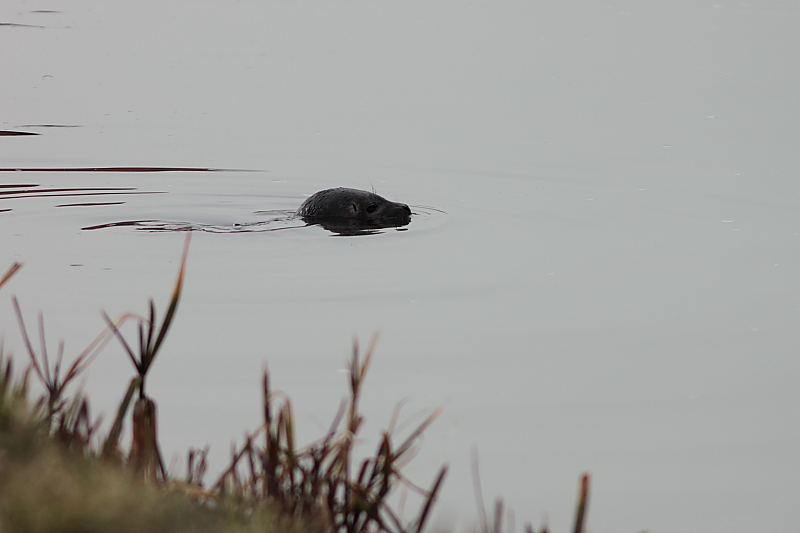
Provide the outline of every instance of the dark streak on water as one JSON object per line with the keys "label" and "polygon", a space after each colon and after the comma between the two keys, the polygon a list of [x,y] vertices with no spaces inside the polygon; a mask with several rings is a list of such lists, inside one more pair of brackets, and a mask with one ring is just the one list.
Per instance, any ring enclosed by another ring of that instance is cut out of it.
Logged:
{"label": "dark streak on water", "polygon": [[1,130],[0,131],[0,136],[28,136],[41,135],[38,133],[21,131]]}
{"label": "dark streak on water", "polygon": [[0,199],[36,198],[37,197],[61,197],[84,196],[111,195],[119,195],[123,194],[130,195],[161,194],[165,194],[165,191],[124,191],[120,192],[74,192],[54,194],[24,194],[9,196],[0,196]]}
{"label": "dark streak on water", "polygon": [[101,193],[107,191],[115,192],[122,191],[133,191],[137,189],[131,187],[118,187],[114,188],[61,188],[39,189],[23,189],[8,191],[4,191],[0,192],[0,195],[4,195],[8,196],[12,195],[29,194],[33,194],[35,195],[45,193],[81,192],[96,192]]}
{"label": "dark streak on water", "polygon": [[91,202],[79,203],[61,204],[54,206],[58,208],[61,207],[77,207],[98,206],[121,205],[126,202],[118,201],[120,202]]}
{"label": "dark streak on water", "polygon": [[251,223],[226,225],[215,225],[198,223],[156,220],[142,220],[122,221],[83,227],[82,230],[93,230],[117,227],[133,227],[137,230],[152,232],[169,232],[198,231],[210,233],[240,233],[267,232],[306,227],[305,222],[298,225],[298,221],[291,212],[286,212],[285,216],[279,217],[269,220]]}
{"label": "dark streak on water", "polygon": [[83,126],[77,125],[72,125],[50,124],[27,124],[25,125],[21,125],[18,127],[35,128],[78,128]]}
{"label": "dark streak on water", "polygon": [[[84,187],[74,188],[38,188],[40,184],[10,184],[8,185],[0,185],[0,192],[0,200],[25,198],[48,197],[62,197],[85,196],[133,194],[137,195],[148,194],[163,194],[167,191],[137,191],[135,187],[125,187],[91,188]],[[110,205],[121,204],[125,202],[92,202],[81,204],[65,204],[61,206],[72,205]]]}
{"label": "dark streak on water", "polygon": [[45,28],[44,26],[38,25],[19,24],[13,23],[0,23],[0,27],[15,27],[36,28]]}
{"label": "dark streak on water", "polygon": [[71,168],[0,168],[0,172],[171,172],[259,172],[259,170],[249,169],[227,169],[209,168],[187,167],[75,167]]}

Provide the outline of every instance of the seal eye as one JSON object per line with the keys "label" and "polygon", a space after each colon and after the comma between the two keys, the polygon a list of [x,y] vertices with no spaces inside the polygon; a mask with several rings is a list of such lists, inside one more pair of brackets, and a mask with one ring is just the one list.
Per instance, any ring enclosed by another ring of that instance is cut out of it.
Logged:
{"label": "seal eye", "polygon": [[370,204],[366,209],[367,213],[372,214],[377,208],[378,207],[374,204]]}

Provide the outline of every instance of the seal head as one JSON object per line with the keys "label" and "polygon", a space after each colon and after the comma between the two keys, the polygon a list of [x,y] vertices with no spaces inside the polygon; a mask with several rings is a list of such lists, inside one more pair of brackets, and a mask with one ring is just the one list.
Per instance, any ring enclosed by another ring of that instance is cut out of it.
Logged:
{"label": "seal head", "polygon": [[331,231],[342,234],[370,233],[377,229],[406,226],[410,221],[412,212],[408,205],[390,201],[372,192],[347,188],[335,188],[317,192],[305,200],[295,213],[308,224],[318,224]]}

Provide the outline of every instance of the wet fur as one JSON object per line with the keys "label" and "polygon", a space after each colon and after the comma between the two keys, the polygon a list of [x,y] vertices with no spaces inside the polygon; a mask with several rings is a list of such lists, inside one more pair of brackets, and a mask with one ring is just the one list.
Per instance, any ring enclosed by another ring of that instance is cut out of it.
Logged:
{"label": "wet fur", "polygon": [[370,227],[386,227],[407,225],[410,221],[411,211],[408,205],[390,201],[372,192],[347,188],[335,188],[317,192],[305,200],[295,214],[310,223],[351,221]]}

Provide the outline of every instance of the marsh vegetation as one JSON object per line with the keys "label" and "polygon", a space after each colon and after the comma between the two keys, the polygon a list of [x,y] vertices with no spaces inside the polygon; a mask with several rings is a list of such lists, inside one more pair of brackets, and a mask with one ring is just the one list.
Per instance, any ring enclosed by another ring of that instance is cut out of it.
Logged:
{"label": "marsh vegetation", "polygon": [[[43,317],[38,315],[38,349],[35,345],[18,300],[11,297],[27,353],[27,364],[20,370],[0,346],[0,530],[40,532],[61,531],[284,531],[362,533],[378,532],[422,533],[449,468],[441,466],[427,489],[414,484],[401,470],[413,456],[422,434],[442,410],[437,407],[402,437],[398,437],[396,416],[379,436],[376,450],[359,459],[353,449],[364,419],[359,409],[360,393],[375,350],[377,335],[362,353],[355,340],[348,370],[348,391],[325,435],[307,446],[297,446],[291,399],[273,389],[267,369],[262,375],[263,421],[233,452],[230,462],[214,482],[205,483],[208,449],[190,449],[183,477],[166,469],[158,442],[158,406],[146,389],[147,379],[175,317],[181,295],[189,243],[188,235],[175,285],[163,318],[159,322],[154,301],[150,300],[146,316],[128,312],[114,319],[103,313],[106,326],[91,344],[68,363],[61,343],[54,358],[48,351]],[[92,415],[89,400],[76,382],[96,356],[115,338],[123,348],[135,370],[108,432],[100,432],[101,418]],[[408,519],[390,504],[390,496],[401,487],[421,495],[419,509]],[[480,529],[486,533],[499,533],[503,529],[504,507],[499,499],[490,519],[479,500]],[[583,475],[573,531],[582,532],[588,494],[588,475]],[[0,288],[23,266],[16,262],[0,279]],[[131,429],[130,445],[123,447],[121,436],[127,424]],[[133,322],[135,339],[123,334],[123,324]],[[43,391],[32,399],[34,387]],[[532,526],[526,525],[526,533],[535,533]]]}

